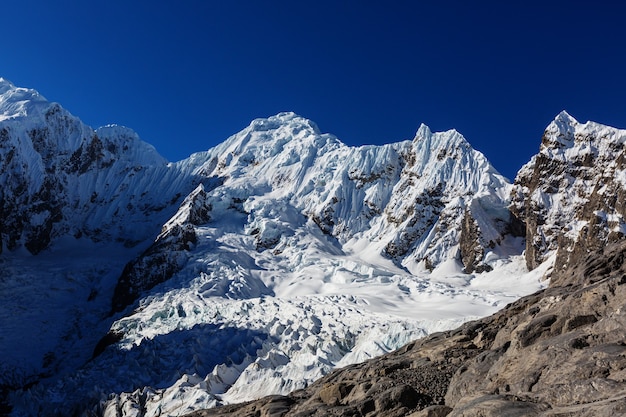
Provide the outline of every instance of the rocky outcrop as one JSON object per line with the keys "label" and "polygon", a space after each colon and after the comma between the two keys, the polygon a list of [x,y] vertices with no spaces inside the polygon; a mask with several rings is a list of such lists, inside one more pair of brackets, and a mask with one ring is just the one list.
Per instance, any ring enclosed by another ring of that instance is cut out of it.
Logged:
{"label": "rocky outcrop", "polygon": [[472,199],[470,206],[466,209],[460,228],[459,247],[461,259],[466,273],[479,273],[492,270],[492,268],[485,260],[487,252],[501,245],[506,238],[525,237],[525,225],[516,218],[510,211],[491,196]]}
{"label": "rocky outcrop", "polygon": [[620,415],[626,412],[626,315],[622,308],[626,295],[626,242],[622,241],[588,255],[562,273],[562,279],[545,290],[519,300],[491,317],[469,323],[456,330],[436,334],[409,344],[394,353],[336,371],[304,389],[285,396],[275,396],[252,402],[196,412],[192,416],[412,416],[492,416],[513,415],[536,416],[581,416]]}
{"label": "rocky outcrop", "polygon": [[423,124],[411,143],[400,152],[403,167],[388,204],[381,209],[385,223],[393,228],[393,233],[388,239],[383,253],[406,266],[414,262],[422,262],[427,269],[433,269],[442,262],[456,255],[458,244],[461,250],[460,260],[467,272],[484,271],[490,268],[485,261],[487,253],[499,246],[510,233],[506,225],[509,221],[508,203],[506,195],[509,185],[505,179],[491,167],[482,154],[472,149],[465,139],[456,131],[434,133]]}
{"label": "rocky outcrop", "polygon": [[[50,151],[46,148],[44,133],[32,128],[19,142],[19,133],[5,126],[0,128],[0,169],[3,186],[1,192],[0,245],[12,251],[23,244],[32,254],[37,254],[47,246],[55,235],[59,234],[58,225],[63,218],[62,207],[67,204],[64,181],[60,174],[64,174],[63,167],[58,167],[48,159]],[[33,162],[27,160],[17,147],[31,145],[33,153],[39,151],[40,163],[45,166],[41,170],[41,177],[34,182],[27,171],[36,170],[37,166],[33,167]],[[33,142],[23,144],[29,140]]]}
{"label": "rocky outcrop", "polygon": [[626,204],[626,158],[624,146],[626,131],[613,128],[590,122],[582,124],[563,111],[547,128],[543,136],[540,151],[517,175],[511,196],[513,213],[526,224],[527,243],[526,248],[526,259],[528,268],[533,269],[543,262],[551,253],[556,253],[556,277],[573,261],[585,256],[589,252],[621,239],[626,231]]}
{"label": "rocky outcrop", "polygon": [[621,415],[626,409],[626,347],[624,343],[626,316],[622,311],[623,302],[626,298],[624,254],[626,245],[622,242],[591,254],[566,270],[561,281],[542,292],[521,300],[489,319],[478,323],[487,329],[494,324],[499,324],[493,339],[478,335],[483,331],[479,326],[474,342],[490,341],[485,350],[464,365],[451,380],[445,400],[454,410],[450,415],[478,415],[488,410],[493,415],[502,415],[515,409],[524,410],[522,415]]}

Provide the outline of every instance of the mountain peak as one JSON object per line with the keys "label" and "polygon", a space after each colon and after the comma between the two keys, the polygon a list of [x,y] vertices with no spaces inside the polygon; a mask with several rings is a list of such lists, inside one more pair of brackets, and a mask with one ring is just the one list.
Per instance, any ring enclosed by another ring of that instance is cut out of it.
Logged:
{"label": "mountain peak", "polygon": [[45,98],[35,90],[31,89],[17,87],[5,78],[0,78],[0,121],[26,116],[34,110],[34,105],[44,103],[49,104]]}
{"label": "mountain peak", "polygon": [[467,152],[471,153],[475,151],[463,135],[454,129],[440,132],[432,132],[428,126],[422,123],[416,133],[415,137],[412,142],[418,154],[421,155],[421,159],[425,161],[432,157],[431,153],[436,152],[434,157],[441,158],[448,154],[460,153]]}
{"label": "mountain peak", "polygon": [[557,122],[576,124],[579,122],[565,110],[563,110],[555,117],[554,121]]}
{"label": "mountain peak", "polygon": [[282,112],[267,118],[259,118],[252,121],[249,126],[249,130],[259,132],[279,129],[282,126],[292,125],[293,126],[300,126],[300,129],[305,128],[315,134],[319,134],[321,133],[317,125],[312,121],[293,112]]}
{"label": "mountain peak", "polygon": [[563,109],[546,128],[542,139],[541,148],[557,149],[568,148],[572,146],[574,139],[574,132],[580,124],[577,120],[564,110]]}
{"label": "mountain peak", "polygon": [[20,87],[16,87],[12,82],[4,78],[0,77],[0,100],[7,100],[10,98],[26,100],[31,100],[35,99],[39,101],[46,101],[44,97],[35,90],[27,88]]}
{"label": "mountain peak", "polygon": [[[220,159],[221,166],[241,167],[258,164],[279,154],[288,146],[292,155],[301,155],[322,147],[328,142],[335,143],[339,141],[333,136],[328,134],[322,134],[314,122],[292,112],[284,112],[273,116],[255,119],[246,127],[209,151],[215,158]],[[209,169],[205,165],[204,169]]]}
{"label": "mountain peak", "polygon": [[425,124],[421,123],[416,133],[414,141],[415,140],[426,139],[431,137],[432,136],[432,132],[430,128]]}
{"label": "mountain peak", "polygon": [[14,84],[10,81],[2,77],[0,77],[0,94],[4,93],[6,90],[15,88]]}
{"label": "mountain peak", "polygon": [[[621,130],[593,122],[580,123],[563,110],[548,126],[544,132],[539,153],[519,171],[515,181],[512,205],[518,217],[527,223],[527,239],[526,258],[529,269],[535,268],[552,254],[556,253],[555,262],[561,269],[589,250],[594,250],[610,242],[622,239],[626,230],[626,212],[620,202],[625,191],[621,174],[624,170],[624,144],[626,140],[626,131]],[[556,269],[553,278],[558,275]]]}
{"label": "mountain peak", "polygon": [[592,121],[588,121],[584,123],[580,122],[565,111],[561,111],[555,118],[546,128],[543,135],[540,149],[540,153],[547,153],[551,155],[560,155],[561,159],[568,159],[577,158],[581,153],[584,154],[590,152],[587,148],[593,144],[593,148],[604,149],[601,153],[611,151],[603,148],[610,146],[618,146],[617,143],[623,143],[624,139],[624,130],[616,128]]}

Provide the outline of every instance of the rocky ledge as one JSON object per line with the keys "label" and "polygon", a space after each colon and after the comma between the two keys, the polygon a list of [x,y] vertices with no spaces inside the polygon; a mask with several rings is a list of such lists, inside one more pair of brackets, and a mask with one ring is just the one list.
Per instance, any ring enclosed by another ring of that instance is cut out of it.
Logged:
{"label": "rocky ledge", "polygon": [[458,329],[436,334],[410,344],[393,353],[335,371],[308,387],[286,396],[274,396],[247,403],[194,412],[193,416],[420,416],[597,416],[624,415],[626,411],[626,288],[625,240],[592,253],[559,275],[558,284],[519,300],[492,316],[466,324]]}

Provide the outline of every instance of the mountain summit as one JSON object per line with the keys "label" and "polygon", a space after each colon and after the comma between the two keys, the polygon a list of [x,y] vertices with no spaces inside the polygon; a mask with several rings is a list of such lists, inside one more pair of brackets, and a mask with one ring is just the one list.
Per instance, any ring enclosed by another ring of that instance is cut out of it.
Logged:
{"label": "mountain summit", "polygon": [[32,115],[40,106],[48,104],[47,100],[36,91],[31,89],[19,88],[15,87],[10,81],[0,77],[0,121],[8,119],[13,119]]}

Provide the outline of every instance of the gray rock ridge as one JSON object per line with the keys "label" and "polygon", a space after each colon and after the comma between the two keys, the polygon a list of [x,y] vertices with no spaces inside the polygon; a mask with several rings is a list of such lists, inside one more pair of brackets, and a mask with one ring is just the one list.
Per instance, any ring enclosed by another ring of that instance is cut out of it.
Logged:
{"label": "gray rock ridge", "polygon": [[561,279],[546,289],[516,301],[490,317],[468,323],[455,330],[439,333],[411,343],[393,353],[335,371],[307,388],[283,397],[275,396],[249,403],[199,411],[190,416],[413,416],[445,415],[450,416],[597,416],[620,415],[626,412],[626,312],[622,309],[626,296],[626,241],[622,240],[590,254],[563,272]]}
{"label": "gray rock ridge", "polygon": [[525,224],[518,219],[510,210],[505,209],[497,216],[492,216],[492,220],[489,226],[497,232],[491,234],[496,238],[486,239],[477,219],[483,217],[480,207],[480,203],[481,199],[475,199],[470,206],[466,210],[460,226],[459,245],[460,257],[466,273],[479,273],[492,270],[492,267],[484,261],[486,253],[502,243],[507,237],[525,237],[526,233],[525,228]]}

